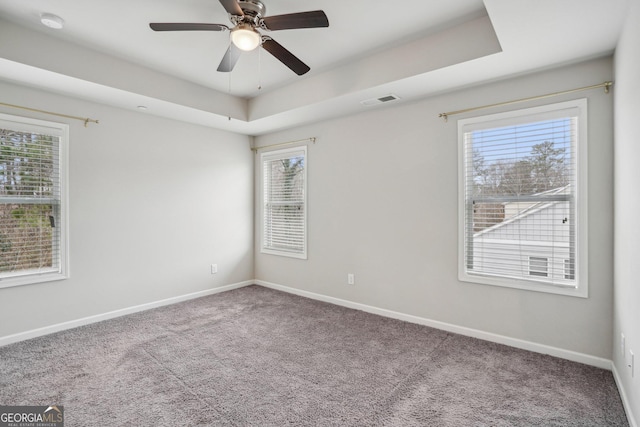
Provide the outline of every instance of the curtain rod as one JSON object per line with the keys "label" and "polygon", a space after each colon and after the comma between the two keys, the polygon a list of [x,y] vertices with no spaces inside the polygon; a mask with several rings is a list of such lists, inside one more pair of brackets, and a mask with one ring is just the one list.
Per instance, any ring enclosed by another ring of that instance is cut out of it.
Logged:
{"label": "curtain rod", "polygon": [[316,137],[309,137],[311,138],[307,138],[299,140],[280,143],[279,143],[268,145],[257,147],[251,147],[251,150],[257,153],[257,151],[262,149],[274,147],[281,146],[289,145],[308,141],[314,143],[315,145],[316,141]]}
{"label": "curtain rod", "polygon": [[34,112],[42,113],[55,116],[79,120],[84,122],[86,128],[89,122],[98,124],[99,122],[98,120],[76,116],[63,114],[44,110],[37,109],[21,106],[5,103],[0,102],[0,105],[12,108],[21,109]]}
{"label": "curtain rod", "polygon": [[439,114],[440,117],[447,121],[449,116],[478,110],[501,106],[510,105],[523,102],[548,98],[556,96],[604,87],[605,93],[609,93],[613,82],[607,81],[600,84],[598,84],[579,88],[542,95],[504,102],[481,106],[458,110]]}

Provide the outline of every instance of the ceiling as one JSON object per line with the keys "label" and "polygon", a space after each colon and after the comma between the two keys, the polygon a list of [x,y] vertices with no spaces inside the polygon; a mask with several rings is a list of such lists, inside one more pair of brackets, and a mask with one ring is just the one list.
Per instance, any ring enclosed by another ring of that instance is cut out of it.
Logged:
{"label": "ceiling", "polygon": [[[394,93],[403,102],[462,87],[613,53],[628,5],[628,0],[421,0],[417,2],[315,0],[311,3],[292,0],[264,0],[267,16],[321,9],[328,15],[330,27],[279,31],[267,33],[310,66],[312,71],[299,77],[261,48],[243,55],[231,74],[215,71],[229,44],[229,32],[156,32],[149,30],[149,22],[203,22],[230,25],[227,14],[218,0],[32,0],[26,1],[0,0],[0,79],[133,110],[139,105],[147,106],[146,114],[154,114],[251,135],[257,135],[325,118],[354,113],[370,108],[360,102]],[[66,20],[63,30],[53,30],[40,24],[39,17],[42,12],[54,13]]]}

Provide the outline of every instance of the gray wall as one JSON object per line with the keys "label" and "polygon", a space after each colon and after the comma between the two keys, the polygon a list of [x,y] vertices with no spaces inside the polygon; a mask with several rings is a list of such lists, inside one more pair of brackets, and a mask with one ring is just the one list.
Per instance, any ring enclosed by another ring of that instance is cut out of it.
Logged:
{"label": "gray wall", "polygon": [[[372,109],[362,114],[301,127],[256,138],[256,146],[316,136],[319,142],[309,147],[308,163],[309,231],[309,258],[302,260],[261,254],[256,243],[255,270],[257,279],[362,304],[608,359],[611,355],[613,261],[612,256],[613,125],[612,110],[613,97],[600,90],[554,98],[553,102],[587,96],[589,104],[589,299],[571,297],[458,282],[457,277],[457,119],[471,115],[451,117],[447,124],[438,118],[438,113],[601,83],[612,78],[612,59],[604,58],[551,71],[547,71],[430,98],[422,101]],[[346,285],[347,273],[355,273],[355,286]],[[255,228],[258,237],[261,225],[257,209]],[[256,172],[256,188],[260,188],[260,174]],[[537,105],[542,102],[529,102],[520,108]]]}
{"label": "gray wall", "polygon": [[[636,423],[640,422],[640,240],[640,224],[639,220],[640,202],[640,191],[638,187],[640,180],[640,145],[638,139],[638,121],[640,117],[640,28],[640,1],[634,0],[631,4],[631,8],[615,56],[615,189],[615,276],[614,332],[613,359],[616,373],[619,377],[621,391],[626,398],[633,413]],[[631,377],[629,349],[635,352],[635,377]],[[624,357],[620,349],[621,333],[626,335],[626,347]]]}
{"label": "gray wall", "polygon": [[[86,127],[80,122],[0,107],[0,112],[70,123],[69,215],[71,276],[68,280],[0,289],[0,337],[72,320],[253,279],[253,206],[252,195],[253,155],[249,149],[249,137],[160,118],[141,113],[108,107],[1,82],[2,102],[100,119],[100,124]],[[218,263],[218,275],[210,275],[211,263]]]}

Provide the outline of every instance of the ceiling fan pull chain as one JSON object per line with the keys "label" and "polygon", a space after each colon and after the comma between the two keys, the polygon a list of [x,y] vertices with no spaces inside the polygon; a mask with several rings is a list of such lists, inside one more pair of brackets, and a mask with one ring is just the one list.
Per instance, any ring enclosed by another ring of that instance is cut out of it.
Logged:
{"label": "ceiling fan pull chain", "polygon": [[[228,72],[228,94],[231,95],[231,72]],[[229,102],[228,119],[228,121],[231,121],[231,106]],[[230,62],[231,61],[229,57],[228,62]],[[231,42],[231,36],[230,39],[230,44]]]}
{"label": "ceiling fan pull chain", "polygon": [[261,67],[262,49],[262,45],[260,45],[258,51],[258,88],[256,88],[260,91],[262,89],[261,80]]}

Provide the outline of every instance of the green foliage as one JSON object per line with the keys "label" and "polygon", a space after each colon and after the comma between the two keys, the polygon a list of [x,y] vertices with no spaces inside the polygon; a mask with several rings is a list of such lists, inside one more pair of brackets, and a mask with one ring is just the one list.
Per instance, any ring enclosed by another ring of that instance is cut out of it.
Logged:
{"label": "green foliage", "polygon": [[25,210],[20,208],[15,209],[11,210],[11,217],[19,221],[25,216]]}
{"label": "green foliage", "polygon": [[11,242],[8,237],[4,234],[0,234],[0,252],[7,252],[11,249],[12,245]]}

